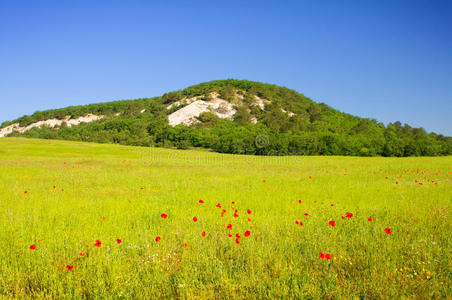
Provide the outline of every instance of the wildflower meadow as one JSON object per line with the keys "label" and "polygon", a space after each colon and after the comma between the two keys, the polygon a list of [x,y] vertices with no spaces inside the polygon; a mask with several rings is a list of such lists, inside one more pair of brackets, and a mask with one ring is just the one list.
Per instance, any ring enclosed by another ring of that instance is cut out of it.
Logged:
{"label": "wildflower meadow", "polygon": [[405,158],[317,156],[293,156],[275,157],[222,154],[199,150],[176,150],[63,141],[5,138],[0,141],[0,296],[7,298],[109,298],[113,299],[192,298],[244,298],[249,299],[306,298],[446,298],[451,296],[451,245],[452,157],[411,157]]}

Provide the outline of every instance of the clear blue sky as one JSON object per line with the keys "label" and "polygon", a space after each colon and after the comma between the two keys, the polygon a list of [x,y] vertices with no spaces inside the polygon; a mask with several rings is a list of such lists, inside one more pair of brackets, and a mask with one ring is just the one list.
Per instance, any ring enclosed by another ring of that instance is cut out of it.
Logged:
{"label": "clear blue sky", "polygon": [[62,1],[5,1],[0,1],[0,121],[10,120],[39,110],[114,100],[156,96],[194,84],[215,79],[237,78],[273,83],[294,89],[319,102],[324,102],[335,108],[355,115],[374,118],[385,123],[397,121],[452,136],[452,1],[213,1]]}

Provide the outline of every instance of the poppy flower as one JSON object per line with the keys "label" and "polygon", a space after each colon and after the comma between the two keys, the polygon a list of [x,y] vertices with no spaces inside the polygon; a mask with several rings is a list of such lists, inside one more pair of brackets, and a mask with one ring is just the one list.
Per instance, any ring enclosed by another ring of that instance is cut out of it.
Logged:
{"label": "poppy flower", "polygon": [[216,206],[217,208],[221,208],[221,204],[219,202]]}
{"label": "poppy flower", "polygon": [[310,215],[308,213],[304,213],[305,217],[306,216]]}
{"label": "poppy flower", "polygon": [[240,239],[239,238],[241,237],[239,233],[236,233],[236,238]]}
{"label": "poppy flower", "polygon": [[84,255],[85,257],[85,253],[80,253],[79,255],[83,257]]}
{"label": "poppy flower", "polygon": [[298,203],[301,204],[302,200],[298,200]]}
{"label": "poppy flower", "polygon": [[353,217],[353,213],[347,212],[346,215],[347,218],[351,219]]}
{"label": "poppy flower", "polygon": [[198,221],[197,217],[193,217],[193,221],[196,222]]}
{"label": "poppy flower", "polygon": [[335,221],[329,221],[329,225],[333,227],[335,227]]}
{"label": "poppy flower", "polygon": [[267,183],[266,182],[265,178],[264,180],[262,180],[263,183]]}
{"label": "poppy flower", "polygon": [[36,244],[32,244],[29,248],[31,250],[36,250]]}
{"label": "poppy flower", "polygon": [[57,186],[53,186],[53,189],[57,188],[55,187]]}
{"label": "poppy flower", "polygon": [[74,268],[74,266],[72,265],[67,265],[66,268],[68,271],[72,271]]}
{"label": "poppy flower", "polygon": [[99,247],[101,247],[101,243],[102,244],[100,240],[96,240],[95,244],[94,245],[94,246]]}
{"label": "poppy flower", "polygon": [[344,220],[344,216],[341,216],[341,219]]}
{"label": "poppy flower", "polygon": [[247,209],[247,214],[251,214],[253,212],[249,209]]}
{"label": "poppy flower", "polygon": [[331,260],[331,254],[325,254],[325,259],[330,260]]}
{"label": "poppy flower", "polygon": [[228,224],[227,226],[228,227],[226,228],[231,230],[232,228],[232,224]]}
{"label": "poppy flower", "polygon": [[233,205],[235,205],[235,202],[233,201],[230,203]]}
{"label": "poppy flower", "polygon": [[167,214],[163,213],[161,214],[161,218],[167,219],[166,218],[168,217]]}
{"label": "poppy flower", "polygon": [[396,181],[395,184],[398,184],[398,181]]}
{"label": "poppy flower", "polygon": [[319,258],[322,259],[326,258],[325,257],[324,253],[322,252],[319,253]]}
{"label": "poppy flower", "polygon": [[368,222],[372,222],[374,220],[372,218],[368,218]]}
{"label": "poppy flower", "polygon": [[198,202],[201,204],[205,203],[201,198]]}
{"label": "poppy flower", "polygon": [[160,235],[159,237],[158,235],[155,239],[155,242],[159,242],[161,239]]}
{"label": "poppy flower", "polygon": [[248,230],[246,231],[245,231],[244,235],[245,237],[249,237],[250,235],[250,231]]}
{"label": "poppy flower", "polygon": [[206,236],[206,232],[202,232],[201,236],[202,235],[204,238]]}
{"label": "poppy flower", "polygon": [[24,190],[24,194],[27,194],[29,192],[25,191]]}
{"label": "poppy flower", "polygon": [[222,209],[221,215],[223,218],[226,212],[226,210],[224,209]]}
{"label": "poppy flower", "polygon": [[310,179],[313,177],[309,176],[309,180]]}
{"label": "poppy flower", "polygon": [[232,237],[232,234],[228,234],[228,237]]}
{"label": "poppy flower", "polygon": [[388,235],[392,233],[391,229],[389,228],[387,228],[384,230]]}
{"label": "poppy flower", "polygon": [[295,222],[298,226],[299,222],[297,219]]}
{"label": "poppy flower", "polygon": [[187,246],[187,244],[185,243],[181,245],[183,246],[182,247],[186,248]]}
{"label": "poppy flower", "polygon": [[122,240],[118,238],[119,239],[116,239],[117,244],[121,244]]}
{"label": "poppy flower", "polygon": [[234,218],[237,218],[238,216],[237,212],[239,211],[235,210],[234,215],[233,214]]}
{"label": "poppy flower", "polygon": [[238,237],[235,241],[236,244],[240,244],[239,238]]}

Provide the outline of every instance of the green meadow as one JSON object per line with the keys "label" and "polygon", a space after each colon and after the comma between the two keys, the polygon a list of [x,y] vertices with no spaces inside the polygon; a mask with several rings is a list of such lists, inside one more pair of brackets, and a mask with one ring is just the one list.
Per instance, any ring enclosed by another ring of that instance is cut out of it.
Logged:
{"label": "green meadow", "polygon": [[126,299],[177,298],[244,298],[248,299],[303,298],[447,298],[451,296],[451,249],[452,157],[412,157],[404,158],[316,156],[264,157],[224,154],[195,150],[180,150],[17,138],[2,138],[0,144],[0,294],[5,298],[122,298]]}

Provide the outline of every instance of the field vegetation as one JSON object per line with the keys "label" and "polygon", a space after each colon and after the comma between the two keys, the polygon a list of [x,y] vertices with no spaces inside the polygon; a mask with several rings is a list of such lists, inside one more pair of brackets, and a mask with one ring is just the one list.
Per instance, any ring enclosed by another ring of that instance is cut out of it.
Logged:
{"label": "field vegetation", "polygon": [[448,298],[451,291],[451,234],[452,160],[450,156],[405,158],[322,156],[272,156],[229,155],[197,150],[177,150],[65,141],[5,138],[0,140],[0,279],[0,296],[8,297],[145,299],[156,298],[244,298],[248,299],[307,298]]}

